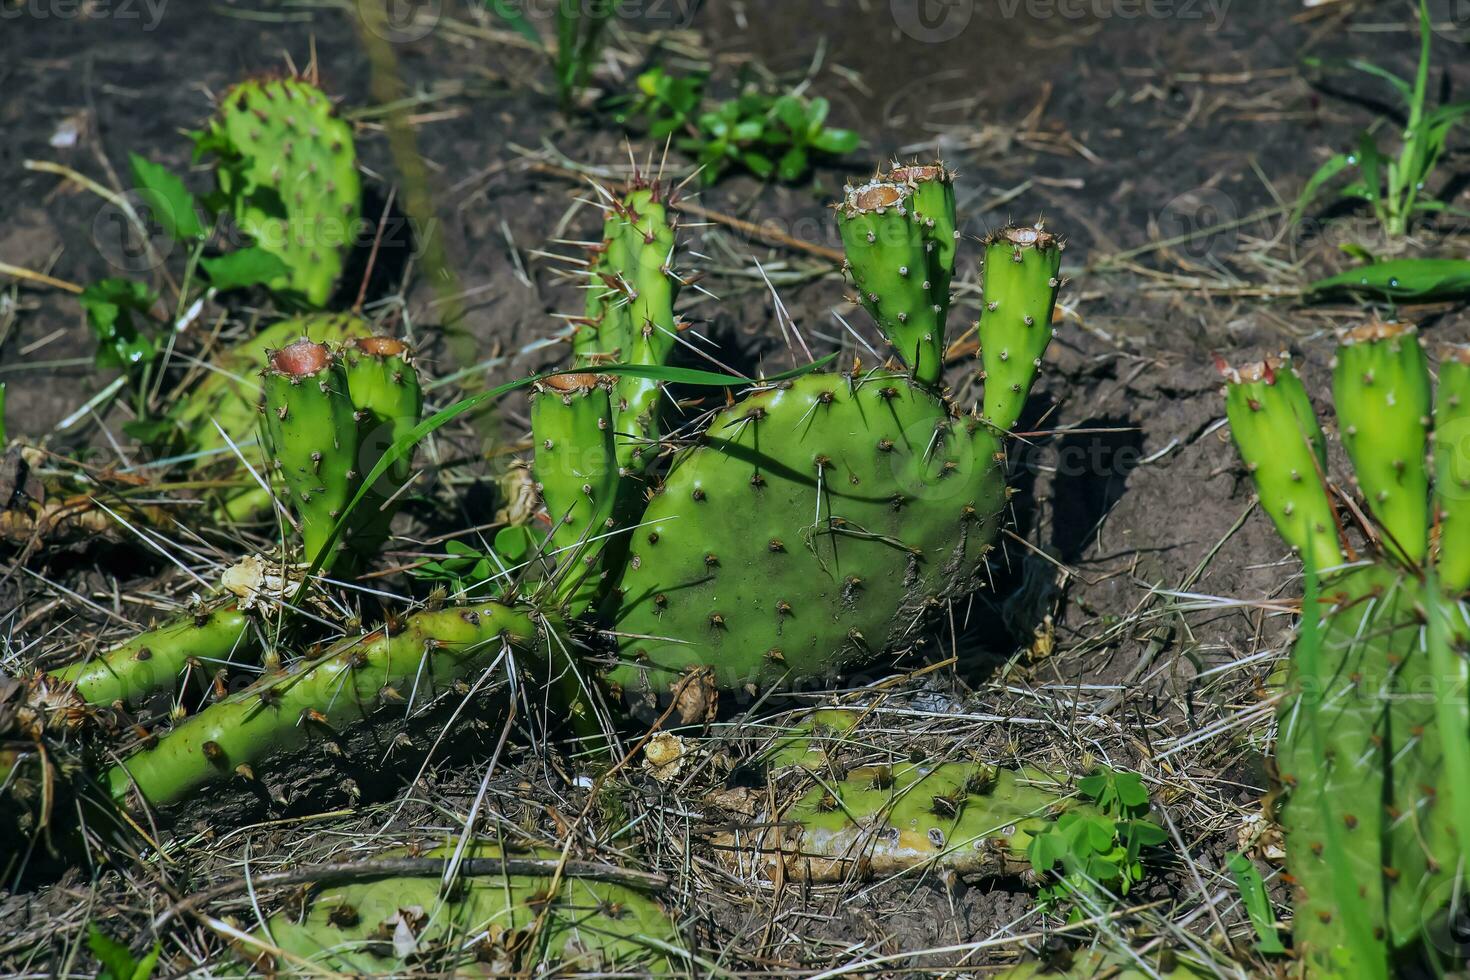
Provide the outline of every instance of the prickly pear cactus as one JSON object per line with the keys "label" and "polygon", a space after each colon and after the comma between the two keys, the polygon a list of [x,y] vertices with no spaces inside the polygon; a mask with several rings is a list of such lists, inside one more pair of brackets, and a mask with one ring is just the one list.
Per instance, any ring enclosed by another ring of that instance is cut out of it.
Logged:
{"label": "prickly pear cactus", "polygon": [[[386,452],[420,422],[424,397],[408,346],[399,339],[383,336],[354,337],[341,346],[340,352],[347,389],[358,425],[358,455],[356,469],[364,479]],[[359,507],[363,509],[349,537],[347,544],[365,560],[377,554],[387,539],[397,500],[414,470],[412,454],[397,458],[373,485]]]}
{"label": "prickly pear cactus", "polygon": [[312,307],[325,306],[341,273],[345,256],[357,233],[360,214],[360,186],[351,126],[336,116],[332,103],[317,87],[300,78],[248,80],[230,89],[220,100],[217,114],[197,142],[197,152],[213,152],[217,158],[217,180],[220,192],[239,227],[263,250],[280,258],[289,271],[269,286]]}
{"label": "prickly pear cactus", "polygon": [[[325,345],[301,341],[271,353],[264,377],[263,413],[267,450],[289,493],[291,507],[298,519],[307,562],[314,561],[326,546],[333,527],[356,492],[360,479],[358,422],[340,357]],[[340,540],[321,567],[330,569],[346,542]]]}
{"label": "prickly pear cactus", "polygon": [[132,796],[154,807],[177,802],[212,781],[235,778],[269,780],[272,759],[310,743],[327,743],[386,708],[401,713],[428,702],[457,683],[475,680],[504,650],[535,651],[539,626],[526,611],[488,602],[417,613],[286,668],[269,672],[254,685],[187,718],[152,745],[127,757],[107,773],[105,782],[115,802],[125,805]]}
{"label": "prickly pear cactus", "polygon": [[602,593],[605,571],[601,556],[608,547],[620,483],[611,403],[612,379],[589,374],[570,374],[550,377],[534,386],[531,415],[536,440],[534,474],[553,526],[550,538],[558,565],[568,570],[561,575],[560,595],[570,602],[573,613],[583,612]]}
{"label": "prickly pear cactus", "polygon": [[[1300,379],[1284,357],[1226,373],[1230,425],[1265,508],[1282,535],[1322,580],[1291,658],[1278,717],[1277,768],[1288,793],[1281,814],[1295,895],[1294,940],[1299,956],[1323,976],[1388,976],[1402,960],[1436,955],[1422,944],[1464,890],[1462,857],[1470,829],[1470,704],[1466,681],[1467,621],[1457,553],[1431,554],[1430,504],[1443,522],[1456,505],[1456,484],[1431,488],[1426,461],[1431,379],[1413,326],[1376,323],[1346,333],[1336,359],[1334,385],[1341,433],[1376,527],[1372,561],[1346,564],[1327,481],[1325,442]],[[1447,353],[1449,387],[1442,386],[1438,427],[1452,430],[1459,416],[1453,351]],[[1465,467],[1458,445],[1436,436],[1437,468],[1445,474]]]}
{"label": "prickly pear cactus", "polygon": [[[851,273],[901,360],[863,373],[806,375],[793,381],[756,385],[739,401],[713,417],[696,444],[682,449],[627,539],[627,556],[614,612],[620,661],[605,674],[614,692],[642,711],[686,687],[689,673],[710,671],[717,688],[755,691],[824,677],[917,641],[930,613],[981,585],[1007,497],[1002,427],[955,406],[935,387],[945,348],[944,324],[954,253],[953,195],[948,172],[938,166],[901,168],[849,191],[837,208]],[[1027,371],[1007,376],[1013,402],[1029,391],[1046,340],[1057,287],[1056,239],[1036,229],[1006,229],[1011,267],[996,288],[1007,300],[1004,313],[987,312],[981,322],[982,347],[1001,352],[1025,329]]]}
{"label": "prickly pear cactus", "polygon": [[[240,946],[240,952],[267,974],[290,973],[306,962],[316,970],[341,971],[364,976],[401,975],[432,968],[452,976],[494,976],[560,974],[673,975],[688,966],[679,953],[685,945],[674,922],[652,898],[625,885],[576,877],[565,877],[552,893],[552,878],[523,874],[498,874],[459,878],[445,889],[442,875],[385,877],[377,880],[325,887],[314,894],[302,915],[277,914],[259,934],[261,945]],[[460,859],[472,861],[501,858],[502,850],[488,843],[466,848]],[[422,856],[443,859],[447,865],[456,848],[446,845]],[[380,856],[389,860],[405,852],[390,852]],[[284,951],[282,958],[260,949]]]}
{"label": "prickly pear cactus", "polygon": [[162,626],[147,631],[103,653],[50,672],[51,676],[74,686],[76,694],[90,705],[121,704],[135,706],[160,692],[177,690],[190,670],[196,671],[196,679],[203,680],[213,675],[219,664],[245,659],[257,649],[248,614],[231,602],[195,609]]}
{"label": "prickly pear cactus", "polygon": [[942,164],[924,167],[899,167],[860,186],[846,188],[844,199],[837,206],[838,223],[847,256],[847,269],[859,291],[859,298],[919,383],[935,386],[943,372],[945,330],[955,258],[956,221],[952,177]]}
{"label": "prickly pear cactus", "polygon": [[984,393],[982,417],[1003,431],[1010,431],[1020,418],[1026,398],[1034,383],[1053,332],[1051,320],[1061,282],[1060,271],[1061,242],[1038,223],[1033,227],[1006,227],[986,239],[984,266],[984,311],[981,322],[981,335]]}
{"label": "prickly pear cactus", "polygon": [[766,687],[826,676],[914,639],[930,611],[974,588],[999,529],[1006,493],[1002,444],[994,432],[974,417],[956,417],[942,400],[896,372],[880,370],[865,376],[815,374],[758,389],[713,419],[700,445],[679,458],[630,539],[617,630],[627,636],[609,681],[635,703],[666,693],[692,668],[710,666],[721,688]]}

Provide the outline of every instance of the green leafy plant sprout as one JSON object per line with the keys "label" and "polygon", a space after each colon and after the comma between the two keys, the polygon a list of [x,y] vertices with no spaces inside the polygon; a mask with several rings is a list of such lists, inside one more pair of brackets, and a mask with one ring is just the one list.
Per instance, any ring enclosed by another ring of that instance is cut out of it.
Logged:
{"label": "green leafy plant sprout", "polygon": [[762,178],[793,182],[807,175],[815,158],[842,156],[856,149],[861,141],[856,131],[826,126],[831,106],[825,98],[806,98],[799,89],[775,94],[756,82],[747,83],[740,95],[701,112],[707,79],[700,75],[676,76],[657,66],[637,78],[637,94],[619,118],[624,123],[641,118],[651,139],[672,138],[676,148],[694,157],[702,168],[702,180],[711,185],[736,167]]}
{"label": "green leafy plant sprout", "polygon": [[150,980],[156,968],[161,952],[161,943],[156,942],[149,952],[140,959],[136,958],[128,947],[107,936],[94,924],[89,924],[88,945],[92,953],[103,964],[98,976],[99,980]]}
{"label": "green leafy plant sprout", "polygon": [[1032,839],[1027,854],[1035,871],[1050,874],[1050,883],[1038,890],[1039,903],[1045,912],[1068,910],[1068,922],[1075,922],[1110,905],[1114,895],[1125,896],[1144,875],[1143,849],[1163,843],[1167,833],[1147,818],[1150,797],[1139,775],[1103,767],[1078,782],[1079,793],[1095,802],[1103,816],[1070,811],[1060,816],[1054,828]]}
{"label": "green leafy plant sprout", "polygon": [[548,45],[522,8],[522,0],[486,0],[486,7],[504,24],[540,48],[549,59],[554,75],[559,105],[563,113],[570,114],[576,110],[589,83],[593,67],[601,52],[607,29],[619,12],[620,0],[557,0],[554,26],[555,46]]}
{"label": "green leafy plant sprout", "polygon": [[1286,953],[1280,940],[1275,917],[1261,874],[1254,864],[1243,854],[1236,852],[1228,856],[1227,865],[1257,939],[1255,947],[1258,952],[1268,955],[1278,955]]}
{"label": "green leafy plant sprout", "polygon": [[1362,133],[1355,148],[1332,157],[1309,179],[1291,215],[1293,225],[1330,182],[1347,171],[1356,170],[1359,177],[1339,189],[1338,196],[1368,202],[1385,233],[1396,238],[1407,234],[1413,216],[1426,212],[1463,213],[1429,195],[1428,185],[1434,171],[1444,155],[1448,138],[1455,125],[1470,111],[1470,101],[1450,103],[1432,109],[1427,106],[1432,30],[1425,0],[1419,2],[1421,52],[1413,83],[1362,58],[1349,60],[1345,66],[1369,74],[1391,85],[1406,105],[1407,118],[1397,159],[1384,155],[1371,131]]}

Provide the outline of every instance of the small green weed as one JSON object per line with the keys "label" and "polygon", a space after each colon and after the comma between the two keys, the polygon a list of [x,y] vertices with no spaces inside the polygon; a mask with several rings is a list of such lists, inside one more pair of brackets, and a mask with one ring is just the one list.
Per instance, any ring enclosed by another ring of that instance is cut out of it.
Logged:
{"label": "small green weed", "polygon": [[1051,874],[1050,883],[1039,889],[1039,903],[1045,912],[1068,910],[1068,921],[1078,921],[1094,911],[1109,906],[1114,895],[1125,896],[1144,875],[1142,849],[1162,843],[1167,838],[1163,828],[1146,819],[1149,809],[1149,795],[1138,774],[1103,768],[1078,782],[1079,792],[1096,804],[1102,816],[1073,810],[1063,814],[1052,829],[1032,839],[1028,855],[1034,871]]}

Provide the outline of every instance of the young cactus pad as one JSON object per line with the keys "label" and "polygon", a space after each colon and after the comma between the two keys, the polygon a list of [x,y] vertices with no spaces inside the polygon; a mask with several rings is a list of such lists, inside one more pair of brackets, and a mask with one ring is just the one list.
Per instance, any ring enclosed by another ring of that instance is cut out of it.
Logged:
{"label": "young cactus pad", "polygon": [[[264,415],[266,447],[289,492],[291,506],[298,518],[307,562],[314,561],[325,546],[336,521],[357,491],[361,474],[358,469],[359,429],[341,360],[325,345],[302,341],[270,353],[264,377]],[[337,556],[331,554],[322,564],[328,570]]]}
{"label": "young cactus pad", "polygon": [[1335,567],[1343,562],[1336,519],[1324,479],[1326,460],[1325,439],[1305,389],[1287,354],[1237,369],[1220,364],[1226,383],[1226,405],[1233,438],[1256,484],[1262,505],[1284,539],[1319,571]]}
{"label": "young cactus pad", "polygon": [[1431,406],[1431,384],[1427,363],[1414,325],[1374,322],[1345,333],[1337,351],[1333,389],[1342,440],[1352,462],[1359,485],[1391,552],[1414,564],[1422,562],[1428,549],[1428,507],[1429,477],[1426,462]]}
{"label": "young cactus pad", "polygon": [[[942,376],[950,282],[953,274],[955,221],[950,177],[942,166],[904,168],[856,187],[849,186],[836,209],[849,272],[858,291],[859,299],[918,382],[930,386],[937,386]],[[921,199],[929,213],[919,210]]]}
{"label": "young cactus pad", "polygon": [[213,151],[218,157],[217,182],[235,221],[263,250],[280,258],[288,271],[268,285],[273,289],[296,297],[310,306],[321,307],[330,297],[358,228],[361,195],[351,126],[336,116],[331,102],[319,89],[300,78],[248,80],[235,86],[220,100],[218,112],[198,142],[199,151]]}
{"label": "young cactus pad", "polygon": [[[341,347],[341,358],[349,396],[358,424],[358,447],[357,472],[365,476],[394,444],[418,425],[422,413],[423,395],[407,344],[389,336],[354,337]],[[396,506],[413,471],[411,451],[395,460],[373,486],[368,496],[358,505],[361,513],[355,515],[348,545],[365,558],[377,554],[388,537]]]}
{"label": "young cactus pad", "polygon": [[1441,584],[1452,593],[1461,593],[1470,587],[1470,345],[1446,345],[1440,352],[1433,439],[1435,474],[1434,500],[1439,533],[1437,555]]}
{"label": "young cactus pad", "polygon": [[[267,949],[276,948],[319,969],[369,976],[416,974],[424,970],[455,976],[625,975],[662,976],[682,973],[684,943],[675,924],[655,901],[626,885],[572,876],[563,877],[553,893],[551,876],[506,873],[459,878],[446,890],[442,874],[390,877],[323,888],[313,894],[303,914],[279,914],[271,918],[260,935]],[[292,965],[252,946],[240,949],[258,968],[271,975]],[[500,858],[503,852],[491,844],[474,844],[456,856],[469,863]],[[442,859],[447,866],[456,849],[448,846],[429,851],[424,857]],[[390,861],[405,854],[391,851],[380,857]]]}
{"label": "young cactus pad", "polygon": [[1052,337],[1052,317],[1060,285],[1060,258],[1063,244],[1038,223],[1034,226],[1009,226],[990,235],[985,242],[984,275],[984,306],[978,326],[984,381],[982,417],[1003,431],[1010,431],[1019,420]]}
{"label": "young cactus pad", "polygon": [[580,612],[593,602],[602,587],[602,566],[599,559],[608,544],[605,538],[612,526],[619,485],[610,396],[612,379],[589,374],[554,375],[534,385],[531,413],[535,444],[534,474],[553,526],[550,541],[563,576],[559,595],[572,600],[573,612]]}
{"label": "young cactus pad", "polygon": [[313,742],[328,742],[367,720],[382,706],[394,706],[401,717],[406,700],[424,704],[457,682],[475,680],[506,648],[527,652],[535,650],[539,631],[528,613],[492,601],[469,606],[421,612],[350,641],[291,670],[266,675],[252,687],[208,707],[181,723],[152,746],[134,754],[109,771],[106,782],[115,801],[124,803],[132,791],[149,805],[166,805],[182,799],[212,781],[235,777],[268,778],[271,759]]}
{"label": "young cactus pad", "polygon": [[882,372],[863,377],[816,374],[760,388],[713,419],[701,445],[680,456],[631,537],[616,625],[623,640],[619,664],[608,679],[636,704],[668,693],[688,668],[712,667],[720,687],[762,687],[829,675],[916,638],[928,612],[977,586],[1007,501],[1000,438],[976,418],[954,416],[938,396],[898,375]]}
{"label": "young cactus pad", "polygon": [[74,685],[77,695],[90,704],[109,705],[118,702],[134,706],[159,693],[176,691],[190,668],[198,670],[203,678],[213,675],[219,664],[239,659],[256,651],[248,615],[231,602],[208,609],[193,610],[162,626],[144,632],[110,650],[51,672],[52,676]]}

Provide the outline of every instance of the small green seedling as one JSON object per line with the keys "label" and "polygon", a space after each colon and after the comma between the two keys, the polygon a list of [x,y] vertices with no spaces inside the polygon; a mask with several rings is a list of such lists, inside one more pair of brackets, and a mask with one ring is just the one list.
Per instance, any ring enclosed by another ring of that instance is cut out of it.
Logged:
{"label": "small green seedling", "polygon": [[1125,896],[1143,876],[1142,849],[1160,844],[1167,838],[1162,828],[1145,818],[1149,809],[1148,792],[1137,774],[1103,768],[1078,782],[1079,793],[1093,801],[1102,814],[1071,810],[1058,818],[1055,827],[1033,838],[1028,853],[1034,871],[1052,874],[1052,882],[1039,890],[1039,902],[1045,911],[1068,909],[1068,922],[1075,922],[1110,904],[1113,896]]}
{"label": "small green seedling", "polygon": [[1338,154],[1325,163],[1309,180],[1299,198],[1290,220],[1293,226],[1329,183],[1345,172],[1356,170],[1359,178],[1338,189],[1340,197],[1367,202],[1386,233],[1397,238],[1406,234],[1415,215],[1431,212],[1462,213],[1430,195],[1429,184],[1434,171],[1444,155],[1450,132],[1470,110],[1470,101],[1450,103],[1432,109],[1427,106],[1432,30],[1425,0],[1419,0],[1420,56],[1413,83],[1368,61],[1353,58],[1345,65],[1391,84],[1404,103],[1407,116],[1397,160],[1384,155],[1371,131],[1364,131],[1354,149]]}
{"label": "small green seedling", "polygon": [[1454,299],[1470,294],[1470,261],[1454,259],[1397,259],[1371,263],[1310,284],[1306,291],[1311,298],[1328,299],[1345,296],[1359,296],[1396,302],[1423,302]]}
{"label": "small green seedling", "polygon": [[823,98],[809,99],[795,92],[774,94],[752,83],[740,95],[706,111],[697,111],[704,95],[705,79],[701,76],[675,77],[656,67],[638,78],[638,98],[621,119],[644,118],[651,138],[673,136],[675,147],[697,159],[706,184],[712,184],[730,171],[739,167],[760,178],[794,182],[808,174],[815,157],[839,157],[855,150],[862,140],[855,131],[826,126],[831,104]]}
{"label": "small green seedling", "polygon": [[99,980],[149,980],[152,976],[161,953],[161,943],[156,942],[149,952],[141,959],[136,958],[127,946],[110,938],[93,923],[89,925],[88,946],[92,953],[103,964],[98,976]]}
{"label": "small green seedling", "polygon": [[1280,940],[1275,916],[1260,873],[1253,863],[1241,853],[1235,852],[1228,856],[1227,865],[1240,896],[1250,922],[1257,936],[1256,950],[1262,954],[1275,955],[1283,954],[1285,949]]}
{"label": "small green seedling", "polygon": [[520,6],[512,0],[486,0],[486,8],[507,26],[542,49],[549,59],[555,78],[559,103],[563,113],[570,113],[576,109],[590,80],[593,67],[601,52],[607,28],[619,13],[620,0],[563,0],[555,5],[555,43],[553,47],[545,42]]}

